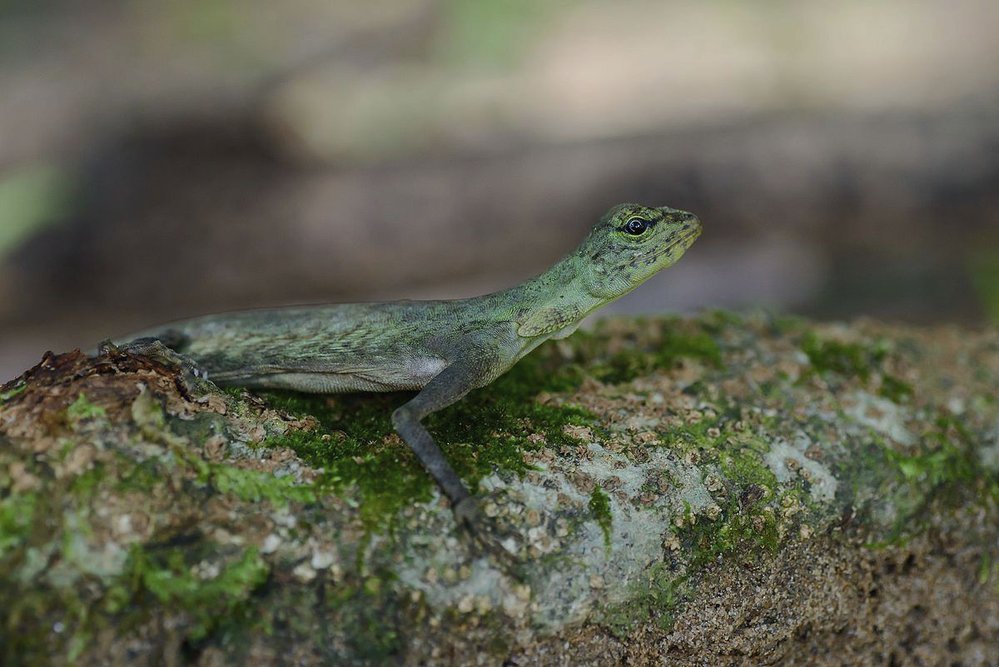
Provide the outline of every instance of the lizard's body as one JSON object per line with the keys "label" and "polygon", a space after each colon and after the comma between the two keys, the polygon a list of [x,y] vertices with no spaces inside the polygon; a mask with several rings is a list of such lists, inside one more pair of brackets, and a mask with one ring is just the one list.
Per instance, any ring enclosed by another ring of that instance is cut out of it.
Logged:
{"label": "lizard's body", "polygon": [[145,333],[134,343],[140,347],[159,341],[188,358],[211,379],[222,385],[292,389],[312,393],[367,391],[422,390],[392,415],[395,427],[457,508],[470,495],[420,422],[423,417],[462,398],[468,392],[491,382],[546,339],[569,336],[586,314],[629,291],[655,273],[675,262],[700,233],[701,225],[694,215],[673,209],[624,204],[610,210],[594,228],[582,245],[544,274],[508,290],[470,299],[297,307],[206,316]]}
{"label": "lizard's body", "polygon": [[[167,331],[151,332],[147,335],[173,339],[172,343],[219,384],[289,389],[314,393],[419,390],[451,364],[466,356],[465,344],[478,341],[494,353],[493,368],[479,386],[486,385],[545,340],[570,335],[584,315],[602,303],[598,299],[576,297],[569,302],[565,293],[579,286],[555,280],[549,272],[531,282],[505,291],[469,299],[321,305],[255,310],[207,316],[172,325]],[[540,306],[538,298],[526,299],[527,293],[551,295],[559,308],[552,312],[570,312],[578,317],[563,327],[556,321],[518,333]]]}
{"label": "lizard's body", "polygon": [[420,389],[463,354],[452,342],[488,335],[493,346],[512,362],[496,374],[506,370],[534,338],[520,338],[513,323],[492,321],[481,314],[485,304],[478,299],[450,301],[411,301],[284,308],[211,316],[187,322],[179,332],[188,342],[181,348],[218,383],[257,387],[283,388],[316,393],[411,390]]}

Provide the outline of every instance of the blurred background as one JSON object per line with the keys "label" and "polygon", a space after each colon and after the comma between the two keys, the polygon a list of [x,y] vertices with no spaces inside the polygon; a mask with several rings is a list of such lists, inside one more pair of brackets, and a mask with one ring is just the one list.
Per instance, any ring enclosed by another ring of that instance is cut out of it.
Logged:
{"label": "blurred background", "polygon": [[7,379],[35,363],[46,349],[66,350],[167,320],[233,308],[308,302],[467,296],[505,287],[539,272],[576,245],[602,211],[620,201],[667,204],[699,213],[706,232],[683,261],[613,306],[615,312],[642,313],[764,307],[829,319],[868,316],[896,321],[982,325],[999,320],[999,6],[994,0],[805,2],[526,0],[181,0],[0,0],[0,378]]}

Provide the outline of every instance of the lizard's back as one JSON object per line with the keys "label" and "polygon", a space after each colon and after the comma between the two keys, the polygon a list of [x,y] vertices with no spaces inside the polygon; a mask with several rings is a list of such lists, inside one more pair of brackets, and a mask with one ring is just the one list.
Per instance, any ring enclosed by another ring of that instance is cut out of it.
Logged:
{"label": "lizard's back", "polygon": [[449,341],[481,324],[468,320],[462,301],[402,301],[384,303],[297,307],[246,311],[202,317],[173,324],[143,335],[160,339],[168,346],[192,359],[219,384],[288,388],[322,393],[419,389],[451,362]]}

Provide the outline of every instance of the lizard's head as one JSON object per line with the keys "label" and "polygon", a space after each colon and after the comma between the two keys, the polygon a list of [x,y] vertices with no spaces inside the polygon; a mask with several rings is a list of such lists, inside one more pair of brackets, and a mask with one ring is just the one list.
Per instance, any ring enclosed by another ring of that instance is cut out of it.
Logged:
{"label": "lizard's head", "polygon": [[627,203],[612,207],[595,226],[578,251],[586,259],[585,266],[589,266],[588,285],[592,295],[615,298],[633,289],[659,271],[674,264],[701,233],[703,227],[696,215],[667,207],[649,207],[637,204]]}

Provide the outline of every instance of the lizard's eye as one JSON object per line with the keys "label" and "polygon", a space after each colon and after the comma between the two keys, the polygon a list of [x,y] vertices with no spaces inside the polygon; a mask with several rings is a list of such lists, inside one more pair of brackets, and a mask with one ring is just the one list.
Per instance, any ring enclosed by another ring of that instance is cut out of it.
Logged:
{"label": "lizard's eye", "polygon": [[625,232],[631,235],[639,235],[645,232],[650,224],[647,221],[638,217],[633,217],[626,222],[623,228]]}

